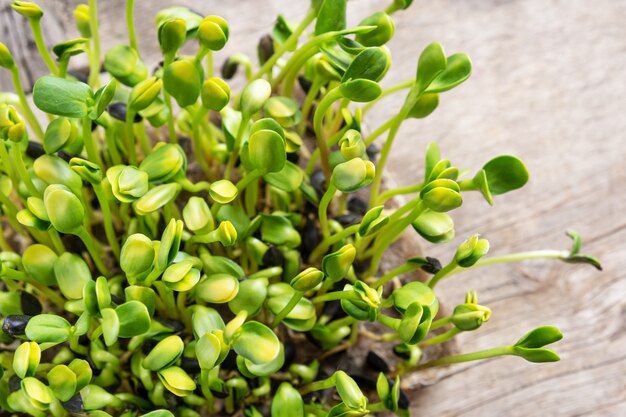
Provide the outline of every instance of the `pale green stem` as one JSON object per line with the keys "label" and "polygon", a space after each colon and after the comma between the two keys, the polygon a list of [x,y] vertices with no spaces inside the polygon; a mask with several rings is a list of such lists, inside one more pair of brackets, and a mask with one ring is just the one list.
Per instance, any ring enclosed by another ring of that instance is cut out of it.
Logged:
{"label": "pale green stem", "polygon": [[440,328],[451,323],[452,316],[448,316],[440,319],[433,322],[432,323],[430,327],[430,330],[435,330]]}
{"label": "pale green stem", "polygon": [[368,146],[372,144],[379,136],[391,128],[396,118],[397,117],[393,117],[380,126],[366,138],[364,142],[365,142],[366,146]]}
{"label": "pale green stem", "polygon": [[98,18],[97,7],[97,0],[89,0],[89,14],[91,34],[92,34],[93,49],[90,55],[90,64],[89,85],[95,88],[99,87],[99,77],[101,61],[101,55]]}
{"label": "pale green stem", "polygon": [[266,73],[270,72],[279,59],[288,51],[293,49],[297,44],[298,40],[302,34],[310,24],[316,17],[315,9],[311,7],[304,18],[298,26],[292,33],[287,40],[276,49],[274,53],[263,65],[258,72],[253,75],[250,79],[255,79],[259,78]]}
{"label": "pale green stem", "polygon": [[134,130],[133,126],[134,124],[135,112],[127,108],[126,123],[125,121],[126,133],[125,138],[128,155],[128,159],[131,165],[137,165],[137,156],[135,148],[135,143]]}
{"label": "pale green stem", "polygon": [[316,381],[308,384],[299,389],[300,394],[303,395],[316,391],[331,388],[335,386],[335,380],[334,375],[324,380]]}
{"label": "pale green stem", "polygon": [[140,122],[134,125],[134,129],[136,133],[136,137],[138,137],[140,146],[143,153],[144,157],[150,154],[151,150],[151,145],[150,140],[145,129],[144,123]]}
{"label": "pale green stem", "polygon": [[370,285],[373,288],[377,288],[383,285],[395,277],[405,273],[414,271],[419,268],[416,264],[406,263],[390,271],[378,279]]}
{"label": "pale green stem", "polygon": [[101,208],[103,219],[103,223],[106,236],[112,251],[117,259],[119,259],[120,253],[120,247],[117,239],[117,235],[113,225],[113,222],[109,203],[106,198],[101,184],[93,184],[94,192]]}
{"label": "pale green stem", "polygon": [[242,139],[248,126],[250,120],[250,116],[242,114],[242,116],[238,130],[235,139],[232,151],[224,173],[224,178],[230,180],[232,175],[232,171],[234,168],[237,160],[239,156],[239,152],[241,145]]}
{"label": "pale green stem", "polygon": [[451,339],[462,331],[455,327],[448,331],[439,335],[429,338],[419,343],[418,347],[422,347],[421,348],[438,344],[443,343]]}
{"label": "pale green stem", "polygon": [[306,130],[306,126],[311,108],[312,108],[313,103],[317,97],[321,88],[323,85],[322,77],[316,76],[314,79],[310,89],[308,91],[302,106],[301,119],[298,128],[298,133],[302,136]]}
{"label": "pale green stem", "polygon": [[59,61],[59,65],[58,76],[61,78],[66,78],[67,76],[68,67],[69,63],[69,58],[67,58]]}
{"label": "pale green stem", "polygon": [[129,41],[130,46],[139,54],[138,44],[136,35],[135,31],[134,18],[134,0],[127,0],[126,5],[126,18],[128,31]]}
{"label": "pale green stem", "polygon": [[[311,175],[314,170],[316,162],[320,155],[320,150],[316,147],[311,154],[309,159],[305,168],[305,172],[310,175]],[[336,133],[330,138],[328,139],[327,143],[329,147],[335,145],[341,138],[347,130],[348,130],[349,126],[345,126]]]}
{"label": "pale green stem", "polygon": [[28,19],[32,30],[34,40],[40,55],[48,68],[51,74],[56,75],[58,74],[58,69],[46,46],[43,36],[41,28],[41,23],[40,18],[36,18],[32,19]]}
{"label": "pale green stem", "polygon": [[95,242],[89,233],[87,233],[85,229],[81,228],[79,232],[76,235],[82,240],[90,255],[96,267],[102,274],[106,276],[110,276],[110,272],[107,267],[103,263],[101,258],[102,252],[97,246]]}
{"label": "pale green stem", "polygon": [[328,222],[328,208],[332,200],[337,189],[331,182],[328,187],[325,193],[322,197],[319,204],[318,211],[318,217],[323,237],[325,238],[329,237],[330,234]]}
{"label": "pale green stem", "polygon": [[389,229],[386,229],[381,232],[376,239],[373,250],[373,254],[370,267],[364,275],[369,276],[375,274],[387,248],[401,236],[407,226],[411,224],[426,209],[420,201],[418,201],[411,213],[405,217],[395,222],[389,222]]}
{"label": "pale green stem", "polygon": [[318,245],[311,253],[308,260],[309,265],[315,262],[324,255],[330,246],[358,232],[361,224],[355,224],[344,229],[322,240]]}
{"label": "pale green stem", "polygon": [[27,100],[25,92],[20,78],[19,69],[16,64],[10,69],[14,87],[19,99],[22,112],[25,117],[35,136],[42,142],[44,136],[43,131],[41,127],[37,118],[33,112]]}
{"label": "pale green stem", "polygon": [[14,168],[13,163],[11,159],[7,150],[5,141],[0,139],[0,160],[5,161],[2,165],[7,174],[11,179],[13,184],[13,188],[17,190],[19,185],[19,177]]}
{"label": "pale green stem", "polygon": [[326,141],[325,134],[323,127],[323,122],[324,116],[336,100],[342,97],[342,96],[338,86],[328,92],[320,102],[314,114],[314,130],[321,159],[323,169],[327,185],[330,179],[331,173],[329,155],[330,153],[328,145]]}
{"label": "pale green stem", "polygon": [[251,183],[264,175],[262,171],[258,169],[254,169],[254,170],[246,174],[236,185],[238,192],[241,193],[245,190],[245,188],[251,184]]}
{"label": "pale green stem", "polygon": [[515,352],[512,346],[504,346],[471,353],[449,356],[421,364],[414,368],[418,370],[425,369],[437,366],[473,361],[508,355],[515,355]]}
{"label": "pale green stem", "polygon": [[423,188],[424,182],[419,183],[403,187],[387,190],[379,195],[377,202],[379,204],[384,204],[388,200],[393,197],[397,195],[413,193],[419,192]]}
{"label": "pale green stem", "polygon": [[569,251],[553,250],[538,250],[536,251],[531,251],[516,253],[479,259],[474,265],[466,269],[470,269],[482,266],[527,260],[540,259],[561,259],[569,257]]}
{"label": "pale green stem", "polygon": [[94,136],[92,132],[92,123],[91,118],[85,117],[82,124],[83,140],[84,145],[89,159],[97,164],[102,169],[104,169],[104,165],[96,145]]}
{"label": "pale green stem", "polygon": [[4,233],[2,225],[2,223],[0,220],[0,248],[4,251],[13,252],[13,250],[4,237]]}
{"label": "pale green stem", "polygon": [[177,183],[181,185],[184,190],[189,192],[196,193],[203,191],[209,191],[211,184],[206,181],[200,181],[196,183],[192,183],[188,178],[184,177],[176,180]]}
{"label": "pale green stem", "polygon": [[284,80],[286,76],[292,73],[296,74],[301,67],[308,58],[316,53],[318,46],[339,36],[340,36],[362,31],[369,27],[359,27],[336,31],[328,32],[314,37],[299,48],[294,53],[283,67],[277,78],[273,82],[274,87],[280,84]]}
{"label": "pale green stem", "polygon": [[189,113],[193,118],[192,125],[192,129],[193,133],[192,135],[194,151],[195,156],[198,163],[201,168],[207,177],[211,176],[210,175],[210,168],[208,164],[208,161],[204,153],[204,149],[202,143],[201,129],[200,128],[202,119],[206,117],[209,111],[202,106],[201,105],[194,115],[189,107],[188,109]]}
{"label": "pale green stem", "polygon": [[[163,93],[164,101],[168,110],[168,116],[167,123],[169,138],[170,143],[177,144],[178,142],[178,137],[176,133],[173,108],[171,97],[167,91],[163,87]],[[175,57],[174,54],[166,54],[164,58],[163,70],[165,70],[170,63],[172,63]]]}
{"label": "pale green stem", "polygon": [[56,230],[52,228],[48,230],[48,234],[57,254],[58,255],[60,255],[66,252],[66,250],[61,238],[59,234]]}
{"label": "pale green stem", "polygon": [[378,98],[366,104],[362,109],[363,114],[367,113],[369,110],[383,98],[398,91],[408,88],[412,87],[415,81],[414,79],[410,79],[412,80],[407,80],[403,82],[390,87],[384,90]]}
{"label": "pale green stem", "polygon": [[434,275],[427,283],[427,284],[431,289],[435,287],[438,282],[447,276],[449,276],[459,265],[453,260]]}
{"label": "pale green stem", "polygon": [[303,292],[299,291],[295,291],[289,301],[285,306],[275,317],[271,325],[272,329],[273,328],[277,327],[282,321],[293,309],[303,297]]}
{"label": "pale green stem", "polygon": [[409,93],[398,115],[394,118],[390,128],[388,136],[381,151],[374,179],[371,187],[370,202],[370,206],[374,206],[376,201],[377,201],[382,179],[382,174],[393,144],[393,142],[402,123],[406,118],[411,110],[422,94],[415,90],[415,86]]}

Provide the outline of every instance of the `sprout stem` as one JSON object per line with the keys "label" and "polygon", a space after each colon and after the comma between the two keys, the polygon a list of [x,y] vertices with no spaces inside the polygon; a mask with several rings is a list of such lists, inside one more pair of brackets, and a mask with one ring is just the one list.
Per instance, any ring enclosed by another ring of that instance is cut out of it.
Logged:
{"label": "sprout stem", "polygon": [[135,142],[133,124],[134,124],[135,112],[127,108],[126,122],[125,120],[126,133],[125,138],[128,155],[128,159],[131,165],[137,165],[137,156],[135,148]]}
{"label": "sprout stem", "polygon": [[293,49],[297,44],[298,40],[302,34],[310,24],[316,18],[316,13],[314,8],[310,7],[305,17],[284,43],[280,45],[278,49],[274,53],[251,78],[251,80],[259,78],[265,74],[270,72],[279,59],[288,51]]}
{"label": "sprout stem", "polygon": [[89,11],[90,27],[92,36],[93,48],[89,57],[90,59],[90,64],[89,85],[94,88],[99,87],[99,76],[101,61],[100,52],[101,54],[100,46],[99,31],[98,27],[97,0],[89,0]]}
{"label": "sprout stem", "polygon": [[330,246],[353,234],[357,233],[360,227],[360,224],[355,224],[344,229],[324,239],[318,245],[311,253],[308,260],[309,265],[315,262],[323,255],[324,255]]}
{"label": "sprout stem", "polygon": [[383,285],[392,279],[399,275],[409,272],[415,271],[418,267],[417,265],[409,263],[404,264],[399,266],[388,272],[373,283],[370,286],[375,289]]}
{"label": "sprout stem", "polygon": [[58,232],[55,229],[51,228],[48,231],[49,236],[53,246],[54,246],[57,255],[60,255],[66,252],[66,250]]}
{"label": "sprout stem", "polygon": [[515,353],[512,346],[505,346],[464,354],[448,356],[418,365],[415,369],[420,370],[442,365],[446,365],[490,358],[495,357],[509,355],[515,355]]}
{"label": "sprout stem", "polygon": [[307,121],[308,121],[310,111],[312,107],[314,101],[317,97],[319,95],[319,91],[323,85],[323,80],[321,76],[316,76],[313,81],[312,85],[307,93],[304,101],[302,106],[301,119],[298,127],[298,131],[299,135],[303,135],[305,133]]}
{"label": "sprout stem", "polygon": [[101,256],[100,258],[101,253],[93,239],[89,233],[82,227],[76,235],[82,240],[90,255],[96,267],[102,274],[106,276],[110,276],[110,272],[103,262]]}
{"label": "sprout stem", "polygon": [[430,329],[431,331],[434,330],[438,329],[446,325],[451,323],[451,320],[452,316],[448,316],[432,322]]}
{"label": "sprout stem", "polygon": [[464,269],[470,269],[482,266],[527,260],[538,259],[561,259],[569,257],[569,251],[555,250],[538,250],[536,251],[529,251],[485,258],[479,259],[473,266]]}
{"label": "sprout stem", "polygon": [[381,184],[382,176],[383,171],[391,150],[393,142],[402,123],[404,121],[415,104],[424,93],[418,91],[414,85],[409,92],[405,101],[398,115],[394,117],[386,140],[381,151],[374,179],[371,187],[370,202],[370,206],[374,206],[377,200]]}
{"label": "sprout stem", "polygon": [[28,19],[32,30],[34,40],[41,57],[52,75],[58,75],[58,69],[47,48],[42,34],[41,25],[41,21],[39,17],[34,19]]}
{"label": "sprout stem", "polygon": [[277,327],[282,321],[295,307],[302,298],[304,293],[301,291],[295,291],[288,303],[284,307],[275,317],[271,325],[272,329],[273,328]]}
{"label": "sprout stem", "polygon": [[318,147],[320,150],[321,161],[325,176],[326,182],[328,184],[331,175],[331,171],[329,157],[330,152],[326,141],[325,134],[322,123],[325,115],[335,101],[343,96],[342,95],[338,87],[333,88],[335,89],[330,90],[318,105],[314,115],[314,129]]}
{"label": "sprout stem", "polygon": [[231,152],[229,160],[225,170],[224,177],[225,179],[230,180],[232,175],[232,171],[234,168],[237,160],[239,156],[239,152],[241,145],[242,139],[248,126],[250,120],[249,116],[242,114],[242,116],[238,130],[235,139],[232,152]]}
{"label": "sprout stem", "polygon": [[326,239],[330,234],[328,222],[328,208],[337,190],[335,186],[331,182],[328,187],[328,188],[322,197],[319,204],[318,211],[318,217],[323,237]]}
{"label": "sprout stem", "polygon": [[388,200],[396,195],[414,193],[421,191],[425,183],[421,182],[415,184],[403,187],[387,190],[380,194],[377,202],[380,204],[384,204]]}
{"label": "sprout stem", "polygon": [[254,169],[242,178],[236,185],[237,189],[239,193],[242,193],[244,189],[254,181],[264,175],[262,171],[258,169]]}
{"label": "sprout stem", "polygon": [[[462,331],[455,327],[446,332],[436,336],[427,339],[419,343],[418,346],[421,348],[438,344],[443,343],[451,339]],[[432,331],[432,326],[431,329]]]}
{"label": "sprout stem", "polygon": [[335,380],[334,375],[324,380],[315,381],[306,385],[299,389],[300,394],[303,395],[310,393],[310,392],[322,390],[331,388],[335,386]]}
{"label": "sprout stem", "polygon": [[386,122],[380,126],[366,138],[364,142],[365,142],[366,146],[368,146],[372,144],[379,136],[391,128],[397,116],[393,117]]}
{"label": "sprout stem", "polygon": [[435,287],[438,282],[447,276],[448,276],[459,266],[454,260],[437,272],[427,283],[427,284],[431,289]]}
{"label": "sprout stem", "polygon": [[380,96],[376,99],[370,102],[363,106],[362,111],[363,115],[366,113],[376,104],[383,98],[398,91],[408,88],[412,87],[415,81],[414,79],[410,79],[383,90]]}
{"label": "sprout stem", "polygon": [[15,171],[7,150],[5,141],[0,139],[0,159],[7,162],[2,165],[7,174],[11,179],[13,184],[13,188],[17,190],[19,183],[19,177]]}
{"label": "sprout stem", "polygon": [[105,232],[108,241],[112,251],[117,259],[119,260],[120,252],[120,248],[115,230],[113,225],[113,221],[109,204],[104,194],[104,191],[101,184],[93,184],[93,189],[100,206],[102,213]]}
{"label": "sprout stem", "polygon": [[40,141],[43,141],[43,131],[41,127],[37,118],[33,112],[27,100],[25,92],[20,78],[19,69],[16,64],[10,70],[14,87],[19,99],[21,109],[24,115],[35,135]]}
{"label": "sprout stem", "polygon": [[89,117],[85,117],[82,124],[83,142],[89,159],[97,164],[100,168],[104,169],[104,165],[96,146],[94,137],[92,133],[92,122]]}
{"label": "sprout stem", "polygon": [[135,31],[134,20],[134,0],[127,0],[126,5],[126,17],[128,30],[129,42],[130,46],[139,54],[138,44],[136,35]]}
{"label": "sprout stem", "polygon": [[194,114],[189,107],[187,109],[189,113],[193,118],[192,123],[192,129],[193,133],[192,136],[194,152],[196,160],[207,177],[210,177],[210,169],[207,158],[205,156],[202,144],[202,139],[200,126],[203,118],[207,117],[208,111],[203,106],[199,106],[198,110]]}

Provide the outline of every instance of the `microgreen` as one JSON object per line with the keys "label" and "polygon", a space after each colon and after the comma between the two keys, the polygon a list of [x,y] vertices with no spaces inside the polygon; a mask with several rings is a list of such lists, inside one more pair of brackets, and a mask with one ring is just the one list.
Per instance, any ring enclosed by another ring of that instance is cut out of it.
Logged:
{"label": "microgreen", "polygon": [[[487,325],[493,310],[479,303],[474,290],[455,308],[440,307],[436,284],[460,272],[497,263],[546,258],[601,267],[596,257],[582,253],[580,235],[569,231],[573,248],[490,255],[490,242],[476,233],[448,252],[447,264],[419,253],[395,266],[381,264],[405,230],[435,245],[455,239],[454,211],[463,204],[466,192],[478,191],[491,206],[500,195],[522,188],[530,178],[524,162],[512,155],[495,156],[471,175],[442,156],[437,143],[425,144],[424,179],[405,187],[386,189],[382,180],[392,145],[403,123],[425,118],[436,110],[443,94],[468,80],[473,63],[464,52],[447,55],[439,42],[425,45],[410,79],[384,90],[381,83],[392,63],[388,42],[396,33],[395,14],[407,9],[413,1],[399,0],[348,28],[347,0],[314,0],[300,23],[281,17],[257,45],[258,57],[223,54],[232,30],[220,15],[203,16],[183,6],[155,11],[157,39],[152,42],[163,54],[162,64],[153,73],[138,47],[133,0],[126,2],[128,42],[111,47],[102,54],[105,77],[100,78],[101,57],[96,0],[73,10],[78,36],[49,47],[40,29],[46,12],[34,3],[14,0],[12,8],[28,20],[37,47],[50,73],[36,80],[31,102],[49,117],[42,128],[21,85],[18,65],[7,47],[0,42],[0,70],[10,71],[16,93],[0,93],[0,207],[2,218],[0,233],[0,321],[0,409],[12,415],[160,417],[214,415],[245,415],[249,417],[362,416],[385,412],[410,415],[400,377],[426,368],[507,355],[533,362],[559,361],[558,354],[544,346],[562,339],[561,331],[551,326],[538,327],[510,345],[444,357],[425,350]],[[350,372],[360,361],[352,347],[376,339],[399,358],[377,357],[377,381]],[[384,97],[404,91],[405,100],[389,120],[368,134],[368,113]],[[90,63],[86,83],[71,75],[82,53]],[[417,269],[431,276],[423,283],[412,274]],[[218,76],[213,61],[225,62]]]}

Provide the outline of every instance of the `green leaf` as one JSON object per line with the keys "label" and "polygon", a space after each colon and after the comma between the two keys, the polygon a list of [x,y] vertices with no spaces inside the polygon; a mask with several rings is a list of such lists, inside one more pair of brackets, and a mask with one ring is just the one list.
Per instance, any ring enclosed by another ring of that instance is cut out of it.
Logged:
{"label": "green leaf", "polygon": [[236,334],[233,341],[232,345],[237,354],[242,356],[254,364],[264,364],[272,361],[280,354],[281,344],[276,335],[270,328],[259,322],[254,321],[250,321],[243,324]]}
{"label": "green leaf", "polygon": [[356,257],[356,248],[351,244],[346,244],[338,250],[332,253],[325,255],[322,261],[322,270],[324,273],[331,281],[336,282],[340,280],[346,276]]}
{"label": "green leaf", "polygon": [[78,81],[50,76],[43,76],[37,80],[33,88],[33,101],[38,108],[46,113],[73,118],[80,118],[87,117],[94,105],[94,95],[90,87],[86,84]]}
{"label": "green leaf", "polygon": [[199,364],[202,369],[211,370],[217,365],[222,351],[222,345],[218,337],[211,333],[206,333],[198,339],[195,345],[195,352]]}
{"label": "green leaf", "polygon": [[424,94],[419,98],[415,104],[411,109],[407,117],[415,118],[419,119],[424,118],[431,114],[438,107],[439,101],[439,94]]}
{"label": "green leaf", "polygon": [[528,180],[529,176],[527,169],[522,161],[518,158],[508,155],[504,155],[495,158],[486,163],[483,167],[486,177],[490,192],[494,195],[499,195],[520,188],[525,185]]}
{"label": "green leaf", "polygon": [[412,224],[413,228],[425,239],[433,243],[442,243],[447,242],[453,239],[455,235],[453,218],[446,213],[440,213],[432,211],[426,211],[419,216]]}
{"label": "green leaf", "polygon": [[263,180],[269,184],[281,190],[288,192],[293,192],[299,188],[304,178],[304,173],[300,167],[289,161],[286,161],[284,166],[280,171],[267,173],[263,176]]}
{"label": "green leaf", "polygon": [[355,381],[343,371],[337,371],[334,375],[336,387],[337,391],[343,402],[345,404],[352,409],[365,410],[367,406],[367,397],[363,394]]}
{"label": "green leaf", "polygon": [[390,66],[390,60],[389,53],[380,47],[371,47],[363,50],[357,55],[347,69],[341,80],[342,83],[350,80],[361,79],[365,79],[377,82],[383,78]]}
{"label": "green leaf", "polygon": [[301,238],[298,232],[287,218],[281,215],[263,215],[262,220],[261,231],[264,241],[278,245],[284,245],[290,248],[295,248],[299,246],[301,242]]}
{"label": "green leaf", "polygon": [[142,363],[143,367],[152,371],[158,371],[174,364],[182,354],[185,346],[181,338],[175,335],[171,335],[160,341],[150,352],[144,359]]}
{"label": "green leaf", "polygon": [[95,94],[94,101],[95,99],[95,105],[93,110],[89,116],[92,120],[98,119],[106,109],[111,102],[114,96],[117,86],[117,82],[113,79],[105,86],[99,89]]}
{"label": "green leaf", "polygon": [[378,83],[374,81],[361,78],[363,79],[352,79],[341,84],[339,88],[342,95],[346,98],[354,102],[369,102],[374,100],[382,94],[382,89]]}
{"label": "green leaf", "polygon": [[286,144],[283,136],[272,130],[258,130],[251,134],[249,140],[249,153],[250,161],[254,168],[264,173],[275,172],[279,172],[284,168],[286,161]]}
{"label": "green leaf", "polygon": [[539,348],[558,341],[562,339],[563,335],[558,328],[551,326],[541,326],[531,331],[518,340],[515,344],[516,347],[529,348]]}
{"label": "green leaf", "polygon": [[208,303],[221,304],[226,303],[234,299],[238,293],[239,289],[239,282],[236,277],[228,274],[223,274],[214,274],[200,281],[197,285],[195,291],[197,298]]}
{"label": "green leaf", "polygon": [[57,398],[63,402],[67,401],[73,396],[76,391],[77,385],[77,376],[67,365],[58,365],[51,369],[47,376],[50,387],[56,398]]}
{"label": "green leaf", "polygon": [[267,292],[268,280],[264,278],[258,278],[254,279],[247,279],[240,282],[237,295],[228,304],[229,308],[235,315],[242,311],[246,311],[249,317],[253,317],[259,313],[267,296]]}
{"label": "green leaf", "polygon": [[68,339],[71,327],[70,323],[62,317],[52,314],[41,314],[31,318],[26,326],[25,333],[27,338],[38,343],[62,343]]}
{"label": "green leaf", "polygon": [[195,103],[200,95],[204,76],[201,65],[194,58],[183,58],[172,63],[165,68],[163,76],[163,85],[165,89],[171,96],[175,98],[180,107],[186,107]]}
{"label": "green leaf", "polygon": [[303,399],[298,391],[288,382],[283,382],[278,388],[272,401],[271,410],[271,417],[303,417],[305,416]]}
{"label": "green leaf", "polygon": [[413,302],[417,302],[423,306],[428,306],[433,316],[437,314],[439,304],[434,291],[425,284],[420,282],[411,282],[393,291],[392,295],[394,307],[400,312],[403,313]]}
{"label": "green leaf", "polygon": [[178,367],[173,366],[159,371],[158,374],[160,380],[167,389],[174,394],[180,397],[184,397],[193,393],[196,388],[196,384],[184,370]]}
{"label": "green leaf", "polygon": [[41,355],[41,350],[39,346],[36,342],[23,342],[15,351],[13,357],[13,369],[18,377],[22,379],[28,376],[34,376],[36,369],[40,363]]}
{"label": "green leaf", "polygon": [[27,273],[36,281],[46,285],[56,285],[56,280],[54,270],[54,265],[58,257],[54,251],[47,246],[40,244],[32,244],[25,249],[22,258],[22,264]]}
{"label": "green leaf", "polygon": [[138,301],[129,301],[115,308],[116,313],[119,318],[120,327],[119,336],[124,338],[141,335],[148,331],[150,328],[151,319],[148,311],[145,305]]}
{"label": "green leaf", "polygon": [[83,290],[86,283],[91,280],[91,273],[87,264],[80,256],[65,251],[61,256],[57,258],[54,264],[54,273],[60,290],[67,299],[81,299],[83,296]]}
{"label": "green leaf", "polygon": [[325,33],[333,31],[339,31],[346,28],[346,16],[347,0],[323,0],[317,16],[315,28],[315,35],[319,35]]}
{"label": "green leaf", "polygon": [[107,346],[111,346],[116,343],[119,336],[120,324],[119,318],[114,309],[110,308],[105,308],[100,311],[102,318],[102,328],[104,340]]}
{"label": "green leaf", "polygon": [[421,93],[425,92],[428,87],[431,83],[447,66],[447,60],[442,46],[437,42],[433,42],[426,47],[422,52],[419,58],[416,79],[416,83],[417,91]]}
{"label": "green leaf", "polygon": [[427,93],[439,93],[447,91],[462,83],[470,77],[472,70],[472,65],[469,57],[464,53],[458,53],[452,55],[447,58],[447,65],[444,70],[433,80],[425,91]]}

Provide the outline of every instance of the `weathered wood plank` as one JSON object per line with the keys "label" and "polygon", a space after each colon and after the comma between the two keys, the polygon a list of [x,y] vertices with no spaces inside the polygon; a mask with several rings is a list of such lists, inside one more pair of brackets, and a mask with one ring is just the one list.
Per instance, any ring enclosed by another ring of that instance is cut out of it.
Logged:
{"label": "weathered wood plank", "polygon": [[[571,227],[585,236],[585,250],[602,258],[606,270],[599,274],[590,268],[539,261],[474,270],[441,283],[442,302],[449,306],[461,301],[466,289],[478,289],[480,300],[494,310],[493,318],[478,333],[462,335],[454,349],[465,352],[513,342],[526,331],[540,324],[554,324],[563,329],[566,338],[555,347],[563,355],[560,363],[534,366],[513,357],[416,374],[405,382],[420,387],[411,393],[414,415],[461,416],[505,415],[510,416],[626,416],[625,303],[626,277],[620,268],[626,256],[626,222],[622,219],[626,208],[626,147],[623,140],[626,120],[620,113],[626,106],[626,86],[621,77],[626,60],[626,28],[620,18],[626,14],[626,1],[599,0],[592,5],[582,0],[493,0],[481,2],[446,0],[419,4],[396,16],[397,34],[390,46],[394,59],[388,83],[412,77],[418,52],[431,40],[440,40],[449,52],[466,50],[474,61],[474,75],[468,83],[454,91],[443,94],[440,108],[426,120],[408,122],[402,129],[389,166],[401,185],[419,181],[422,170],[422,154],[427,141],[439,140],[444,156],[473,172],[494,154],[513,153],[525,159],[533,177],[525,190],[498,198],[491,209],[476,195],[467,197],[465,206],[453,214],[457,225],[457,243],[472,233],[482,233],[491,241],[494,255],[537,248],[565,248],[570,244],[562,233]],[[279,9],[292,19],[302,15],[307,1],[293,2],[242,0],[235,2],[188,0],[175,3],[189,5],[204,13],[222,14],[232,23],[231,43],[215,57],[217,63],[236,50],[253,54],[257,39],[269,30]],[[0,41],[16,46],[27,81],[45,72],[23,21],[6,13],[7,0],[0,0]],[[159,60],[153,18],[159,8],[174,4],[168,1],[144,1],[136,3],[142,55],[151,64]],[[52,41],[77,36],[69,13],[78,2],[48,0],[38,2],[49,12],[43,27]],[[100,1],[103,50],[126,39],[122,0]],[[393,96],[372,112],[371,129],[396,112],[403,97]],[[373,0],[352,0],[353,23],[382,4]],[[446,260],[452,256],[454,245],[442,247],[424,244],[425,253]]]}

